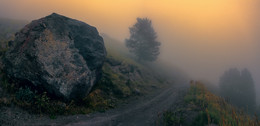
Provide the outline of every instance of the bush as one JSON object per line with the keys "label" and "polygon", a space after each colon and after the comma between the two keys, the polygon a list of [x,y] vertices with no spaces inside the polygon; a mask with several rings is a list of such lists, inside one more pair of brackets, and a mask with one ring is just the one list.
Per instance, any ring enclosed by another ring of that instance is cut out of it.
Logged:
{"label": "bush", "polygon": [[15,103],[24,108],[30,108],[31,111],[34,111],[38,113],[42,113],[44,112],[48,113],[52,111],[52,104],[50,102],[50,98],[48,97],[46,92],[42,93],[37,93],[37,91],[33,91],[28,87],[21,87],[15,94]]}
{"label": "bush", "polygon": [[22,86],[15,95],[17,100],[25,101],[26,102],[30,103],[34,102],[34,98],[36,97],[36,92],[31,91],[31,89],[27,87],[26,88],[22,88]]}
{"label": "bush", "polygon": [[44,93],[40,95],[37,95],[33,98],[35,98],[35,102],[34,102],[36,106],[37,107],[39,112],[42,113],[42,110],[47,111],[49,111],[51,104],[50,103],[50,99],[51,98],[47,97],[47,93],[45,91]]}
{"label": "bush", "polygon": [[163,125],[166,126],[170,126],[181,125],[184,121],[184,117],[183,119],[182,115],[177,115],[177,113],[170,111],[165,111],[163,114]]}

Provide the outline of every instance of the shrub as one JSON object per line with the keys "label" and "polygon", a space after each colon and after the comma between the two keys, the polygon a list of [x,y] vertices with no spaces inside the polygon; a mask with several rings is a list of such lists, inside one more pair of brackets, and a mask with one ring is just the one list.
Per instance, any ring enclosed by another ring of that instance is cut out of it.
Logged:
{"label": "shrub", "polygon": [[30,103],[34,102],[34,98],[36,97],[36,92],[31,91],[31,89],[27,87],[23,88],[21,87],[16,93],[15,95],[17,100],[25,101],[26,102]]}
{"label": "shrub", "polygon": [[49,111],[50,105],[51,107],[50,103],[50,99],[51,98],[47,97],[46,93],[47,94],[45,91],[44,93],[40,95],[36,95],[35,98],[35,102],[34,102],[36,106],[37,107],[39,112],[42,113],[43,109],[45,111]]}
{"label": "shrub", "polygon": [[170,126],[181,125],[184,121],[184,117],[183,119],[182,115],[177,115],[177,113],[170,111],[165,111],[163,114],[163,125],[166,126]]}

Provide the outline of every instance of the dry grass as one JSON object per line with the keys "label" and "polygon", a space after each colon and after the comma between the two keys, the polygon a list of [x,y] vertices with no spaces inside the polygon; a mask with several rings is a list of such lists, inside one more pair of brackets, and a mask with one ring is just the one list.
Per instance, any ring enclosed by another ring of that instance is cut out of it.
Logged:
{"label": "dry grass", "polygon": [[46,92],[40,93],[31,89],[28,87],[18,87],[18,85],[13,83],[10,83],[4,75],[0,73],[0,86],[2,89],[4,95],[0,96],[0,107],[5,106],[9,106],[14,105],[22,108],[26,110],[31,113],[38,114],[45,114],[50,115],[51,118],[55,118],[57,114],[58,115],[62,115],[81,114],[85,114],[90,113],[94,111],[102,111],[115,107],[110,102],[108,99],[105,99],[106,95],[101,93],[104,93],[98,89],[93,91],[84,99],[79,103],[72,101],[68,103],[55,99],[51,99]]}
{"label": "dry grass", "polygon": [[200,113],[193,123],[193,125],[195,125],[216,124],[220,126],[260,126],[260,121],[259,121],[257,116],[251,117],[241,110],[238,109],[228,103],[222,98],[213,94],[207,90],[203,84],[199,82],[191,82],[189,91],[187,95],[185,97],[185,101],[190,104],[194,104]]}

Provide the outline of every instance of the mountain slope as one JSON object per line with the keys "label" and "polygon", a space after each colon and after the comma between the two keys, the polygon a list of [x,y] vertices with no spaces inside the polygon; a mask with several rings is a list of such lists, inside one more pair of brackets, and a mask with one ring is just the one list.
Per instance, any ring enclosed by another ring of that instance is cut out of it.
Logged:
{"label": "mountain slope", "polygon": [[[1,91],[0,96],[0,106],[1,116],[1,120],[0,120],[2,124],[19,124],[30,118],[38,118],[38,114],[42,114],[46,117],[50,116],[51,118],[55,118],[60,115],[83,114],[90,113],[98,111],[105,111],[109,109],[117,107],[133,98],[137,98],[142,96],[147,95],[169,85],[170,84],[166,80],[162,75],[155,72],[151,69],[142,64],[141,64],[130,58],[131,57],[124,46],[124,45],[113,39],[109,37],[105,36],[104,38],[108,51],[108,56],[106,60],[102,69],[103,75],[99,82],[94,86],[90,94],[86,97],[85,97],[81,103],[77,103],[73,102],[67,103],[50,98],[46,93],[41,94],[33,89],[28,87],[21,87],[13,83],[9,83],[10,81],[5,78],[5,74],[2,72],[0,72],[0,81],[1,79],[0,88]],[[16,117],[17,121],[14,121],[13,114],[18,113],[22,115],[24,114],[29,116],[22,116]],[[12,32],[8,32],[8,34],[12,34],[16,31]],[[28,112],[33,113],[35,114],[28,114]],[[7,40],[5,38],[5,43]],[[19,28],[15,29],[18,30]]]}
{"label": "mountain slope", "polygon": [[[170,99],[178,99],[178,89],[186,84],[187,78],[182,72],[176,71],[173,72],[169,69],[160,67],[161,63],[149,63],[143,64],[136,62],[123,43],[103,34],[103,37],[108,54],[107,58],[102,69],[103,76],[97,84],[93,88],[90,94],[79,103],[72,102],[66,103],[52,99],[45,93],[42,94],[34,90],[27,87],[19,87],[5,79],[4,73],[0,73],[0,91],[1,89],[0,98],[0,122],[4,125],[15,125],[19,124],[24,125],[31,124],[49,124],[53,122],[56,124],[62,124],[77,123],[79,114],[85,114],[81,116],[83,120],[88,119],[91,121],[102,118],[108,114],[112,116],[110,121],[114,119],[120,121],[115,124],[125,124],[129,123],[146,124],[141,121],[143,120],[151,120],[147,124],[152,124],[156,118],[156,113],[164,110],[176,102]],[[86,115],[87,114],[100,111],[101,113]],[[139,115],[134,118],[128,119],[135,115]],[[166,69],[171,72],[165,74]],[[69,116],[72,114],[76,114],[78,116]],[[7,33],[12,34],[16,32],[8,32]],[[6,38],[4,42],[8,41]],[[56,120],[50,120],[50,118],[54,119]],[[102,123],[105,124],[106,120]]]}
{"label": "mountain slope", "polygon": [[158,120],[158,124],[162,125],[171,126],[175,125],[194,126],[212,125],[227,126],[259,126],[260,122],[257,116],[252,117],[252,116],[246,114],[246,112],[235,107],[226,101],[222,98],[212,93],[205,87],[203,83],[199,82],[195,82],[191,81],[189,89],[182,99],[181,106],[174,106],[170,109],[162,113]]}

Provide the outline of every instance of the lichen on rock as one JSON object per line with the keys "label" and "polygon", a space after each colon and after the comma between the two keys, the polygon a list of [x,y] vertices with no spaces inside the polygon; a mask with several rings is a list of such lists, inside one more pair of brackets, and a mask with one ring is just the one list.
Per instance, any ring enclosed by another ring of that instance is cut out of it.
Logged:
{"label": "lichen on rock", "polygon": [[106,50],[104,44],[103,39],[99,34],[96,28],[85,23],[54,13],[48,16],[32,22],[24,27],[20,32],[16,33],[15,40],[10,43],[9,49],[5,54],[3,59],[4,67],[4,71],[10,79],[14,79],[21,85],[25,85],[25,84],[33,86],[37,89],[45,91],[54,96],[66,100],[78,100],[86,96],[90,91],[93,86],[101,76],[101,69],[106,57]]}

